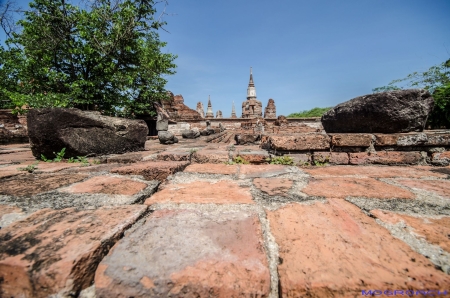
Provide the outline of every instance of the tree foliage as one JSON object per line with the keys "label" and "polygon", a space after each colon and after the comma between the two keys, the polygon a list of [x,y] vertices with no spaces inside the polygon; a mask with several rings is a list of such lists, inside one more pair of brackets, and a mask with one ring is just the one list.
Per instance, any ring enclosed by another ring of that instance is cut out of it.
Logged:
{"label": "tree foliage", "polygon": [[56,0],[34,0],[18,22],[19,31],[8,30],[5,21],[9,19],[3,14],[2,25],[9,36],[6,42],[7,48],[0,47],[0,96],[10,99],[15,106],[46,107],[74,107],[86,110],[97,110],[110,115],[121,115],[131,117],[138,114],[148,113],[153,110],[152,103],[166,98],[167,94],[164,88],[166,80],[163,76],[173,74],[175,66],[173,62],[176,56],[161,52],[166,43],[160,41],[157,31],[165,24],[156,14],[156,2],[152,0],[99,0],[80,2],[76,6],[74,1]]}
{"label": "tree foliage", "polygon": [[371,90],[375,93],[394,90],[400,90],[404,88],[402,86],[398,86],[395,84],[405,83],[406,87],[415,88],[422,88],[430,91],[435,101],[435,106],[428,118],[427,126],[433,128],[450,128],[450,59],[440,64],[430,67],[426,72],[414,72],[401,79],[397,79],[390,82],[387,86],[378,87]]}
{"label": "tree foliage", "polygon": [[318,107],[316,107],[310,110],[306,110],[296,113],[292,113],[287,116],[289,118],[301,118],[316,117],[320,117],[325,113],[331,109],[333,108],[331,107],[322,108]]}

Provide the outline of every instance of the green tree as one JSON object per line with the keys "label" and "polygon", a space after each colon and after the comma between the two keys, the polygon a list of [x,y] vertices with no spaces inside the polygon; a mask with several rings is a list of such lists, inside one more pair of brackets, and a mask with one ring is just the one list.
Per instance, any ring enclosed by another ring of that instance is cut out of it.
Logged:
{"label": "green tree", "polygon": [[289,118],[301,118],[316,117],[320,117],[325,113],[331,109],[333,107],[329,107],[323,108],[316,107],[310,110],[306,110],[296,113],[292,113],[287,116]]}
{"label": "green tree", "polygon": [[395,85],[401,83],[406,83],[406,87],[417,88],[422,88],[430,91],[435,101],[435,107],[428,117],[427,126],[433,128],[450,128],[450,59],[440,64],[430,67],[426,72],[415,72],[408,75],[404,78],[391,81],[387,86],[378,87],[371,90],[375,93],[394,90],[400,90],[404,88]]}
{"label": "green tree", "polygon": [[153,113],[152,102],[167,99],[167,93],[164,87],[166,82],[165,75],[174,74],[174,55],[161,52],[166,43],[160,41],[157,31],[165,24],[156,14],[156,3],[152,0],[106,0],[84,1],[89,4],[83,7],[75,5],[74,1],[56,0],[34,0],[18,22],[20,30],[16,32],[10,30],[9,37],[6,42],[7,48],[0,48],[0,80],[0,94],[10,99],[15,106],[46,107],[74,107],[86,110],[99,110],[105,114],[132,117],[139,114]]}

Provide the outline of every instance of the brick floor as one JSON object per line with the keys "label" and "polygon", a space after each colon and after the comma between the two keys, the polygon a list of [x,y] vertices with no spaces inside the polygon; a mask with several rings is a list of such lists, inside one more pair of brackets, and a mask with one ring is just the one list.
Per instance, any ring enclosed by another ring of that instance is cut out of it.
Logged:
{"label": "brick floor", "polygon": [[183,171],[185,172],[198,173],[215,174],[232,175],[237,174],[238,170],[238,166],[236,165],[220,164],[191,164]]}
{"label": "brick floor", "polygon": [[243,212],[227,212],[211,213],[192,210],[159,210],[154,212],[142,227],[122,239],[98,267],[95,278],[97,298],[122,296],[133,297],[267,297],[270,290],[270,278],[267,261],[263,246],[262,233],[257,216]]}
{"label": "brick floor", "polygon": [[414,189],[430,191],[447,198],[450,198],[450,180],[419,180],[404,179],[396,181],[398,182],[398,183]]}
{"label": "brick floor", "polygon": [[253,202],[249,187],[241,186],[232,181],[219,181],[215,183],[200,181],[184,184],[170,184],[160,191],[153,195],[144,202],[149,205],[156,203],[205,203],[228,204],[234,203],[249,204],[253,204]]}
{"label": "brick floor", "polygon": [[98,262],[102,259],[105,250],[116,242],[123,231],[136,221],[145,212],[146,206],[129,206],[109,208],[105,207],[95,210],[79,211],[68,209],[54,211],[49,209],[45,209],[37,212],[25,219],[0,230],[0,277],[2,281],[0,288],[4,297],[46,297],[54,293],[64,296],[75,293],[90,285]]}
{"label": "brick floor", "polygon": [[381,227],[371,218],[362,213],[356,206],[342,200],[333,200],[326,203],[317,202],[312,205],[293,204],[274,211],[268,211],[271,230],[279,246],[279,253],[280,261],[278,267],[280,282],[281,297],[331,297],[335,296],[356,297],[361,296],[361,290],[378,289],[446,289],[450,281],[450,277],[444,273],[435,270],[433,265],[424,257],[415,252],[404,243],[390,235],[388,231]]}
{"label": "brick floor", "polygon": [[188,162],[164,161],[149,161],[145,162],[142,162],[114,169],[110,172],[125,175],[139,175],[143,176],[146,180],[154,180],[163,181],[170,175],[183,170],[188,164]]}
{"label": "brick floor", "polygon": [[428,242],[439,246],[449,253],[450,251],[450,217],[434,218],[420,217],[416,217],[383,210],[372,210],[371,213],[372,214],[381,220],[392,224],[396,224],[402,221],[413,228],[413,232],[419,236],[425,238]]}
{"label": "brick floor", "polygon": [[302,191],[308,195],[331,198],[345,198],[349,196],[354,197],[362,197],[384,199],[393,198],[412,199],[416,196],[409,191],[396,186],[390,185],[372,178],[361,178],[339,177],[331,177],[329,178],[324,177],[320,178],[312,178],[307,185]]}

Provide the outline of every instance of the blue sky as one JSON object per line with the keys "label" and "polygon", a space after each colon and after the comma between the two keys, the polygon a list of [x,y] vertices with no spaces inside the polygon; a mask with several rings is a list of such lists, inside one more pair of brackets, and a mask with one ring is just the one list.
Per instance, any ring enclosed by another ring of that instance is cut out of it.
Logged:
{"label": "blue sky", "polygon": [[[332,106],[360,95],[371,93],[372,88],[387,85],[391,80],[401,78],[415,71],[423,71],[450,58],[450,0],[340,0],[278,0],[168,0],[169,4],[166,9],[167,32],[160,31],[160,39],[169,43],[163,50],[178,55],[176,74],[168,77],[167,89],[176,94],[182,94],[188,106],[195,109],[197,101],[202,101],[206,109],[207,99],[210,94],[214,112],[220,109],[225,117],[230,117],[232,101],[235,102],[237,114],[241,115],[241,104],[245,100],[249,76],[249,68],[253,66],[253,74],[258,98],[266,107],[269,97],[275,100],[278,115],[319,107]],[[29,1],[17,1],[25,4]]]}

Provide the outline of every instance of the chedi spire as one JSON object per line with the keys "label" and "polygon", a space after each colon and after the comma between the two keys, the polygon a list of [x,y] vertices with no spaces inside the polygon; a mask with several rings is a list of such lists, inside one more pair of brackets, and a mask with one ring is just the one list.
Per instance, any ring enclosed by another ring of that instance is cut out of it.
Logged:
{"label": "chedi spire", "polygon": [[210,97],[210,96],[209,94],[208,101],[208,105],[206,115],[205,119],[206,118],[214,118],[214,114],[212,108]]}

